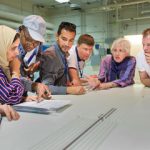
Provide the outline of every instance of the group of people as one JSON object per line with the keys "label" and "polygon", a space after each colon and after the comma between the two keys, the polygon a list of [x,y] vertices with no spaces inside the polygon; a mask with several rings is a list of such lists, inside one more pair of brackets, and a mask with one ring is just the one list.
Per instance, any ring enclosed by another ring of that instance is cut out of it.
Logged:
{"label": "group of people", "polygon": [[[108,55],[101,60],[98,77],[94,78],[89,76],[84,77],[83,70],[85,65],[85,61],[88,60],[92,53],[95,42],[93,37],[88,34],[82,34],[79,38],[76,45],[73,45],[76,34],[76,25],[69,22],[61,22],[56,33],[56,42],[43,52],[42,50],[42,46],[45,41],[44,36],[46,32],[46,23],[41,16],[31,15],[24,18],[23,23],[17,30],[15,30],[3,25],[0,26],[0,113],[7,116],[8,120],[16,120],[19,118],[19,114],[9,105],[17,104],[26,101],[32,101],[34,100],[38,102],[44,99],[50,99],[52,94],[58,94],[62,95],[67,94],[73,94],[77,95],[85,93],[85,89],[82,85],[86,82],[93,90],[97,89],[106,89],[116,87],[125,87],[134,83],[134,78],[136,63],[138,68],[141,81],[145,86],[150,86],[150,28],[145,30],[143,33],[143,49],[137,57],[137,62],[135,57],[130,55],[131,46],[129,41],[124,38],[120,38],[114,41],[111,48],[112,55]],[[34,81],[34,72],[38,70],[39,72],[39,78]],[[36,96],[28,96],[27,91],[36,92]]]}

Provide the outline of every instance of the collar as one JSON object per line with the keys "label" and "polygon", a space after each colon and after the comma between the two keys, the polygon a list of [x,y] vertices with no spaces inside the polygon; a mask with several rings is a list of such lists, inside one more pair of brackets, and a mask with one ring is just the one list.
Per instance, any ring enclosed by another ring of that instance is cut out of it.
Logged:
{"label": "collar", "polygon": [[24,55],[25,57],[26,52],[23,47],[21,43],[20,43],[18,47],[19,51],[19,53],[23,59]]}
{"label": "collar", "polygon": [[112,55],[112,62],[117,66],[124,64],[125,63],[129,61],[127,60],[131,57],[129,56],[125,57],[123,61],[118,63],[118,62],[115,61]]}
{"label": "collar", "polygon": [[81,61],[85,61],[83,60],[79,57],[79,55],[78,50],[76,45],[75,49],[77,57],[78,62]]}
{"label": "collar", "polygon": [[54,45],[58,53],[62,56],[67,58],[70,54],[69,53],[69,52],[66,53],[62,51],[60,47],[56,41],[54,44]]}

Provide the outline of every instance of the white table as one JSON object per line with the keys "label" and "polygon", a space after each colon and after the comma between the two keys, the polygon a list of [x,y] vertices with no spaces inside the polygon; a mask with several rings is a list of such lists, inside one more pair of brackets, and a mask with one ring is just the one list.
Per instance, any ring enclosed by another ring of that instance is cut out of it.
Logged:
{"label": "white table", "polygon": [[59,150],[63,149],[77,137],[86,129],[97,120],[99,115],[107,113],[111,108],[117,108],[117,110],[111,114],[108,118],[102,120],[67,148],[72,150],[135,150],[150,150],[150,141],[149,143],[150,135],[149,131],[150,129],[150,123],[149,119],[150,113],[150,89],[144,87],[140,85],[135,85],[130,87],[122,88],[117,88],[101,91],[96,91],[90,92],[84,95],[77,96],[73,95],[65,95],[53,96],[54,99],[71,100],[72,105],[63,111],[50,114],[51,115],[43,115],[28,113],[20,113],[21,117],[19,121],[8,122],[6,118],[2,121],[0,129],[0,148],[4,150]]}

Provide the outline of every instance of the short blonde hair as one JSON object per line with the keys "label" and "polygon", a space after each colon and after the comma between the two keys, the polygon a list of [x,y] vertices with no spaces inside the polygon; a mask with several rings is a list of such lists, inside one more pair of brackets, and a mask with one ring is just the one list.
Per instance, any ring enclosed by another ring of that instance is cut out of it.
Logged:
{"label": "short blonde hair", "polygon": [[113,52],[113,51],[118,45],[122,47],[123,51],[124,49],[128,54],[129,56],[130,54],[131,44],[130,43],[127,39],[123,38],[118,38],[120,39],[115,40],[112,45],[111,48],[111,52]]}

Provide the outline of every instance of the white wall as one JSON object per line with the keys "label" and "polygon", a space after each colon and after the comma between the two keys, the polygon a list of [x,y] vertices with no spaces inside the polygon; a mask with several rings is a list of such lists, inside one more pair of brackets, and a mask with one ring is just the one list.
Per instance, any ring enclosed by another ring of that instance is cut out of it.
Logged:
{"label": "white wall", "polygon": [[[0,24],[6,25],[11,27],[15,29],[19,27],[22,23],[24,17],[29,15],[33,15],[34,14],[42,16],[50,26],[50,20],[46,18],[50,18],[48,17],[46,17],[46,10],[42,8],[37,8],[32,2],[31,4],[31,0],[24,0],[26,1],[20,0],[16,0],[10,1],[4,0],[0,0]],[[48,28],[46,36],[45,36],[47,43],[51,43],[50,42],[49,34],[53,34],[53,29]],[[8,14],[6,18],[6,14],[8,13],[14,15],[14,17],[13,18],[9,17],[9,15]],[[2,15],[1,13],[2,11],[4,15]],[[21,18],[23,19],[20,19]]]}

